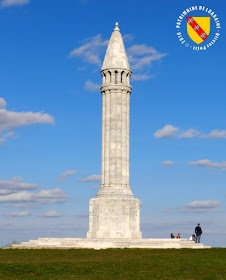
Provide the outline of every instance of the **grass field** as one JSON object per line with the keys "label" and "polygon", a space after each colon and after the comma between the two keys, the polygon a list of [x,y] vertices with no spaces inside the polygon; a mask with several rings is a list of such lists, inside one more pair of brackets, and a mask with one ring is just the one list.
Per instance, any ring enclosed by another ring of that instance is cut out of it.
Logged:
{"label": "grass field", "polygon": [[200,279],[210,280],[217,279],[226,280],[226,248],[216,248],[212,249],[197,250],[187,249],[181,249],[177,250],[173,249],[164,250],[160,249],[111,249],[103,250],[79,249],[60,250],[50,249],[42,249],[32,250],[25,249],[21,250],[17,249],[0,249],[0,280],[5,280],[12,279],[17,280],[21,279],[25,280],[30,279],[46,280],[97,279],[111,280],[126,279],[143,279],[147,280],[152,279],[165,279],[169,280],[172,279],[176,280],[185,279],[189,280]]}

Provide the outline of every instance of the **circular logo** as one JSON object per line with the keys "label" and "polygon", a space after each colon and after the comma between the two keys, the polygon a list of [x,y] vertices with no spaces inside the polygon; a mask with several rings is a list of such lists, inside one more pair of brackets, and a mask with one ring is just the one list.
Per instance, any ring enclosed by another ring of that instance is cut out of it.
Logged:
{"label": "circular logo", "polygon": [[187,48],[191,49],[194,51],[204,51],[215,44],[218,39],[219,39],[220,35],[221,26],[220,21],[217,15],[213,10],[208,8],[204,6],[193,6],[188,8],[187,8],[182,12],[178,18],[176,23],[177,35],[179,42]]}

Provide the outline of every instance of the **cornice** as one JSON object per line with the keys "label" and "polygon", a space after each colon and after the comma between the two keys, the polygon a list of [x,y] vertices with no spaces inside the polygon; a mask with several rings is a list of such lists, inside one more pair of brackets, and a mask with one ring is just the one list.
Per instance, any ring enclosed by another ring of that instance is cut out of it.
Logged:
{"label": "cornice", "polygon": [[109,85],[102,85],[100,88],[101,92],[110,91],[116,91],[121,90],[119,91],[124,91],[128,92],[128,90],[131,94],[132,88],[130,85],[119,84],[117,85],[118,84],[111,85],[107,84]]}

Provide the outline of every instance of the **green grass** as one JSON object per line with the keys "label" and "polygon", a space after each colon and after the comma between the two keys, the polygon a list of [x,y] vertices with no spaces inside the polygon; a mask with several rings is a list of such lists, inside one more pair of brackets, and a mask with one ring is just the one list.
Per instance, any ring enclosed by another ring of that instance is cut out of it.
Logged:
{"label": "green grass", "polygon": [[173,249],[164,250],[158,249],[111,249],[103,250],[79,249],[60,250],[52,249],[40,249],[34,250],[20,249],[0,249],[0,280],[7,280],[11,279],[20,280],[34,279],[43,280],[75,280],[99,279],[109,280],[132,279],[143,280],[155,279],[168,280],[172,279],[177,280],[184,279],[191,280],[198,279],[213,280],[217,279],[226,280],[226,249],[220,248],[213,249],[196,250],[188,249],[181,249],[177,250]]}

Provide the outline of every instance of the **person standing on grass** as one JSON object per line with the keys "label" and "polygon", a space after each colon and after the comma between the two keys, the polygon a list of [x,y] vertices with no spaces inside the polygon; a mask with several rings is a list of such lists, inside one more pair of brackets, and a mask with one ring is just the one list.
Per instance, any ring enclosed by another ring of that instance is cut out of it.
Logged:
{"label": "person standing on grass", "polygon": [[179,239],[180,239],[180,234],[179,232],[176,238]]}
{"label": "person standing on grass", "polygon": [[200,223],[198,223],[196,228],[195,229],[196,236],[195,243],[200,243],[201,236],[202,232],[202,230],[200,226]]}

